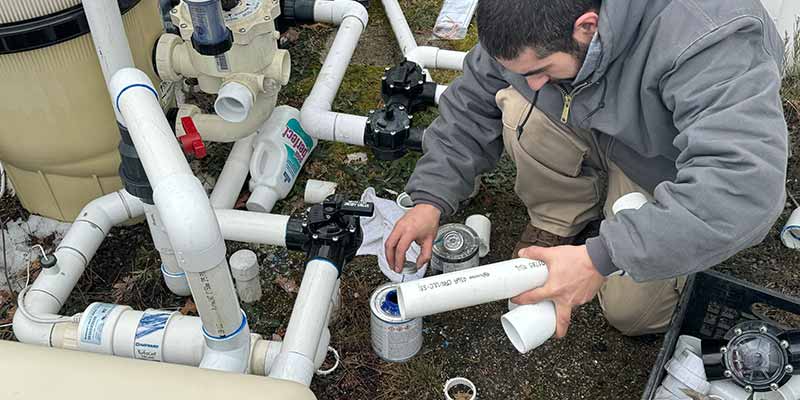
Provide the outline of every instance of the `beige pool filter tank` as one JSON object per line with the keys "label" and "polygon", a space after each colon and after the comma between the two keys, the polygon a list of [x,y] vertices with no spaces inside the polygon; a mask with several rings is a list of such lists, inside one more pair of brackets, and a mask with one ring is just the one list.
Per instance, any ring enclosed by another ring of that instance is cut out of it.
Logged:
{"label": "beige pool filter tank", "polygon": [[[120,138],[114,114],[82,8],[79,0],[0,0],[0,125],[0,158],[23,206],[32,213],[71,222],[86,203],[104,194],[118,190],[122,187],[118,174],[120,160],[117,148]],[[159,82],[152,66],[152,49],[163,29],[158,0],[119,0],[124,22],[136,67],[147,73],[153,82]]]}

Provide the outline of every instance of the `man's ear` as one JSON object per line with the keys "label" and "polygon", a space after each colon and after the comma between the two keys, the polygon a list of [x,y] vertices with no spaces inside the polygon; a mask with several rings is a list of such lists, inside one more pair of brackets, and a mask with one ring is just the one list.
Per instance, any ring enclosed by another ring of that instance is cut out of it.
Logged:
{"label": "man's ear", "polygon": [[588,45],[591,41],[598,28],[599,15],[594,11],[589,11],[580,16],[575,22],[573,33],[573,39],[584,45]]}

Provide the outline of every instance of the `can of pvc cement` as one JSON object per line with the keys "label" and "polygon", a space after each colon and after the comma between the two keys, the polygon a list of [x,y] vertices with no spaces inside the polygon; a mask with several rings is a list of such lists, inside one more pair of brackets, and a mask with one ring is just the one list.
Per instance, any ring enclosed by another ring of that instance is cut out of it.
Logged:
{"label": "can of pvc cement", "polygon": [[476,267],[479,265],[479,254],[480,240],[476,232],[471,228],[462,224],[453,223],[442,226],[439,230],[433,246],[431,265],[432,269],[446,273]]}
{"label": "can of pvc cement", "polygon": [[422,330],[422,317],[408,320],[401,319],[397,298],[397,284],[391,283],[382,286],[375,290],[370,298],[371,318],[371,336],[373,349],[380,358],[390,362],[401,362],[409,359],[418,353],[422,346],[423,341]]}

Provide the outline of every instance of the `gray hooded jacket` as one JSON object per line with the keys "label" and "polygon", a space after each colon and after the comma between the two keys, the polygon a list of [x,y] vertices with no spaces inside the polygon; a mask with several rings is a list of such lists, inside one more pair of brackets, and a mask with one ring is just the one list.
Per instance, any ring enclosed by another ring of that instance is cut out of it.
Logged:
{"label": "gray hooded jacket", "polygon": [[[607,154],[633,181],[653,193],[655,201],[636,211],[624,212],[602,223],[599,236],[586,241],[588,252],[597,269],[605,275],[621,269],[638,281],[661,279],[695,272],[714,265],[763,239],[783,209],[787,154],[787,130],[779,94],[784,49],[781,38],[759,0],[604,0],[600,12],[598,32],[602,52],[593,73],[570,94],[551,84],[540,90],[536,106],[554,119],[573,127],[593,130]],[[495,103],[495,93],[511,85],[530,100],[534,95],[523,77],[504,69],[478,45],[465,58],[464,73],[441,97],[440,115],[424,134],[423,155],[406,187],[415,203],[434,204],[447,215],[456,211],[458,203],[468,197],[475,177],[494,168],[503,151],[501,112]],[[567,95],[573,100],[569,111],[563,110]]]}

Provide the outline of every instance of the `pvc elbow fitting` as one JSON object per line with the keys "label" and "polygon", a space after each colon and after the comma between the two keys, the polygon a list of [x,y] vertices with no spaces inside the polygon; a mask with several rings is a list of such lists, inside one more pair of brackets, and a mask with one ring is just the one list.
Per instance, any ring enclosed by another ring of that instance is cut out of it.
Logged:
{"label": "pvc elbow fitting", "polygon": [[220,117],[226,121],[236,123],[244,121],[249,114],[254,102],[254,94],[244,85],[237,82],[229,82],[221,87],[214,105],[215,111]]}
{"label": "pvc elbow fitting", "polygon": [[540,303],[527,305],[516,305],[509,300],[509,307],[510,311],[501,317],[501,322],[505,332],[515,348],[521,353],[526,353],[538,347],[555,334],[556,328],[556,318],[555,307],[552,301],[545,301]]}

